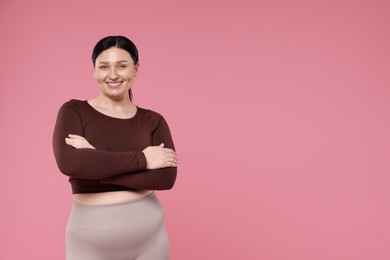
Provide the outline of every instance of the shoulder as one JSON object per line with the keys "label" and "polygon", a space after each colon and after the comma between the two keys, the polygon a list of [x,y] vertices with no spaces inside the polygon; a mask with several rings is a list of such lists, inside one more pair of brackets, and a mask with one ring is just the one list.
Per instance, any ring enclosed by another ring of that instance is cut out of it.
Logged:
{"label": "shoulder", "polygon": [[159,120],[164,117],[159,113],[150,109],[148,109],[137,106],[137,113],[140,113],[141,116],[152,120],[156,120],[159,121]]}
{"label": "shoulder", "polygon": [[74,99],[72,99],[68,101],[63,104],[62,107],[80,108],[81,107],[84,105],[85,101]]}
{"label": "shoulder", "polygon": [[71,99],[63,104],[62,105],[60,109],[60,110],[65,109],[72,109],[79,112],[85,109],[86,101],[79,100],[75,99]]}
{"label": "shoulder", "polygon": [[76,115],[80,116],[86,112],[87,111],[87,107],[86,106],[87,102],[85,101],[73,99],[72,99],[68,101],[64,103],[63,103],[59,109],[58,114],[61,115]]}
{"label": "shoulder", "polygon": [[154,111],[150,109],[147,109],[140,107],[137,106],[138,112],[136,113],[139,113],[139,117],[137,118],[141,118],[144,123],[148,125],[150,125],[154,128],[158,127],[162,125],[167,125],[167,123],[163,115],[158,112]]}

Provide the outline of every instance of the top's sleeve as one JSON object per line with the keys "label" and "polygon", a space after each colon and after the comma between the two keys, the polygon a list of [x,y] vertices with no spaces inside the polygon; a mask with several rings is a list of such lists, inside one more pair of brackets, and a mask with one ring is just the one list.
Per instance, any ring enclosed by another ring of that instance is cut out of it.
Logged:
{"label": "top's sleeve", "polygon": [[[177,167],[169,167],[163,168],[150,170],[146,170],[142,171],[119,175],[112,177],[106,178],[101,180],[102,183],[106,183],[119,185],[137,189],[160,190],[167,190],[172,188],[175,182],[177,174]],[[161,117],[156,128],[153,133],[152,139],[153,141],[153,145],[159,145],[164,142],[164,147],[168,148],[175,149],[174,145],[168,125],[165,119]]]}
{"label": "top's sleeve", "polygon": [[80,114],[73,107],[68,104],[64,104],[59,110],[54,130],[52,142],[54,155],[58,166],[61,172],[66,175],[71,177],[83,179],[101,179],[129,172],[139,171],[146,169],[146,157],[142,151],[116,152],[85,148],[77,149],[65,143],[65,139],[70,134],[74,134],[83,136],[83,128]]}

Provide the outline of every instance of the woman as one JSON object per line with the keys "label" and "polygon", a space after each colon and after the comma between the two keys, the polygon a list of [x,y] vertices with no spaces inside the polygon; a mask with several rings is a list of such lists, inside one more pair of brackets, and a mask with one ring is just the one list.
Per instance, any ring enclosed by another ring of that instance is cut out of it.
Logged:
{"label": "woman", "polygon": [[163,210],[153,190],[171,189],[176,179],[177,160],[172,139],[167,123],[160,114],[134,105],[131,98],[131,88],[139,68],[137,47],[124,36],[108,36],[98,42],[93,51],[94,76],[100,89],[100,95],[85,101],[71,100],[65,103],[59,110],[53,136],[53,149],[58,166],[61,172],[68,176],[72,187],[73,199],[72,208],[66,230],[66,248],[67,260],[90,260],[169,259],[169,243],[165,226]]}

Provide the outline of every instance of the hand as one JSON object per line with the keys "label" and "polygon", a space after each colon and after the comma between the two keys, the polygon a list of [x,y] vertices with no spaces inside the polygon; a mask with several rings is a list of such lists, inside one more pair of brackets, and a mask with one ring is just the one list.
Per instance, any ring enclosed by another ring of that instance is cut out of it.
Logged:
{"label": "hand", "polygon": [[150,146],[146,148],[142,151],[145,155],[147,163],[147,169],[156,169],[170,167],[177,167],[177,159],[176,154],[174,150],[168,148],[164,148],[164,144],[163,143],[158,146]]}
{"label": "hand", "polygon": [[71,134],[67,135],[70,137],[66,138],[65,139],[66,144],[67,144],[73,147],[78,149],[82,148],[97,149],[93,146],[82,136]]}

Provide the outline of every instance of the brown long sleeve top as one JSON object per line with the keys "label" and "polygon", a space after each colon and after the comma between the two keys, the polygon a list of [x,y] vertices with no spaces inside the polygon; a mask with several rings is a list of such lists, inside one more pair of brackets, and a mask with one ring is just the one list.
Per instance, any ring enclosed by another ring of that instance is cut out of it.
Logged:
{"label": "brown long sleeve top", "polygon": [[[88,102],[73,99],[62,105],[58,113],[53,135],[53,150],[57,164],[61,172],[69,177],[73,194],[80,193],[88,193],[139,189],[158,190],[171,189],[176,181],[177,168],[173,167],[150,170],[146,170],[146,159],[142,150],[149,146],[164,144],[168,148],[175,149],[168,125],[164,118],[156,112],[138,107],[135,116],[129,119],[121,119],[108,116],[101,113],[88,104]],[[96,149],[83,148],[77,149],[64,143],[69,134],[75,134],[85,137]]]}

